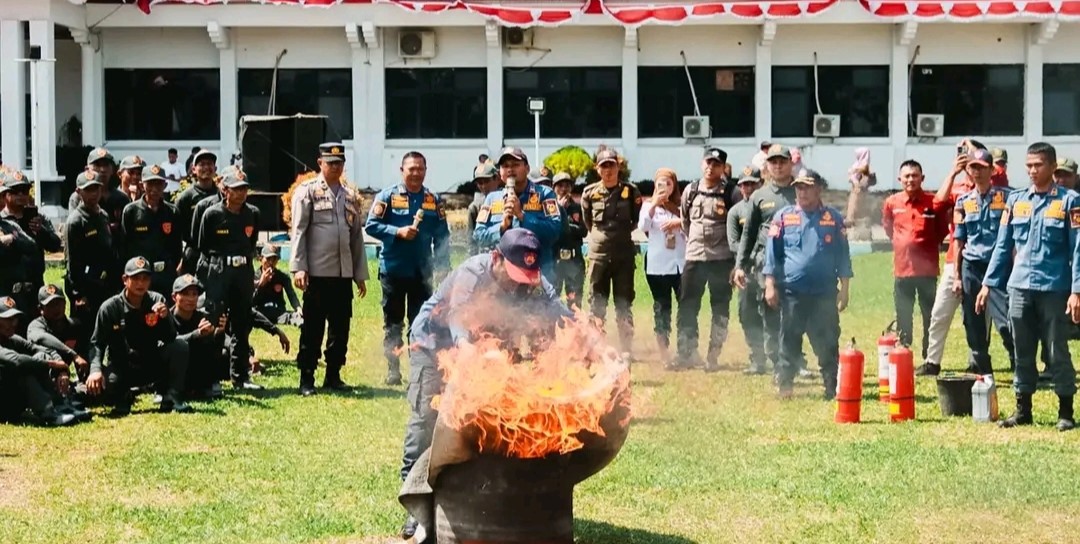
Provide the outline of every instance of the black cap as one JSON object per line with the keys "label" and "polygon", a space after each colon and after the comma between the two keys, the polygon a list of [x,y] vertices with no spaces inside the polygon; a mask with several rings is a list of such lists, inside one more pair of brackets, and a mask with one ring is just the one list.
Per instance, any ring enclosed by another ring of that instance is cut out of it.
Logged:
{"label": "black cap", "polygon": [[84,189],[94,185],[103,186],[99,176],[94,171],[83,171],[77,176],[76,185],[77,189]]}
{"label": "black cap", "polygon": [[502,235],[498,247],[499,253],[504,257],[507,273],[516,283],[535,285],[540,282],[540,260],[541,244],[533,232],[523,228],[513,228],[508,230]]}
{"label": "black cap", "polygon": [[320,158],[325,162],[341,162],[345,161],[345,149],[343,144],[338,142],[332,142],[328,143],[324,143],[319,146]]}
{"label": "black cap", "polygon": [[727,163],[727,153],[721,149],[713,147],[714,148],[708,148],[705,150],[703,158],[707,160],[714,160],[723,163]]}
{"label": "black cap", "polygon": [[59,287],[53,284],[49,284],[40,288],[38,294],[38,301],[41,306],[45,306],[55,300],[64,298],[62,293]]}
{"label": "black cap", "polygon": [[194,276],[190,274],[185,274],[176,278],[173,283],[172,288],[173,294],[179,293],[190,287],[194,286],[197,287],[200,294],[203,292],[203,287],[199,280]]}
{"label": "black cap", "polygon": [[826,180],[815,171],[808,169],[803,169],[798,172],[793,181],[794,184],[804,184],[815,185],[823,187],[827,185]]}
{"label": "black cap", "polygon": [[521,148],[513,147],[504,147],[501,151],[496,165],[500,165],[505,158],[509,157],[529,163],[528,162],[527,156]]}
{"label": "black cap", "polygon": [[99,147],[92,150],[89,152],[86,165],[88,166],[100,161],[107,161],[115,164],[115,159],[107,149]]}
{"label": "black cap", "polygon": [[124,270],[124,275],[130,277],[141,274],[152,274],[152,269],[150,264],[144,257],[134,257],[127,261]]}

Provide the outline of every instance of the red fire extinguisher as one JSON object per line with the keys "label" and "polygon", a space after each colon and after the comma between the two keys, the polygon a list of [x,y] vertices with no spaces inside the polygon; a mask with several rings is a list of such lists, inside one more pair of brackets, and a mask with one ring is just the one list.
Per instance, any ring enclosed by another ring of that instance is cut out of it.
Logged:
{"label": "red fire extinguisher", "polygon": [[865,361],[864,354],[855,348],[855,339],[853,338],[850,345],[840,352],[837,381],[835,423],[858,423],[860,419],[862,392],[862,382]]}
{"label": "red fire extinguisher", "polygon": [[895,320],[886,329],[879,338],[877,342],[878,358],[878,380],[879,400],[883,403],[890,403],[890,398],[889,378],[890,372],[890,354],[896,346],[898,342],[898,337],[894,330]]}
{"label": "red fire extinguisher", "polygon": [[893,349],[889,356],[890,365],[889,384],[890,400],[889,407],[890,421],[895,422],[913,420],[915,416],[915,384],[913,354],[911,350],[902,345]]}

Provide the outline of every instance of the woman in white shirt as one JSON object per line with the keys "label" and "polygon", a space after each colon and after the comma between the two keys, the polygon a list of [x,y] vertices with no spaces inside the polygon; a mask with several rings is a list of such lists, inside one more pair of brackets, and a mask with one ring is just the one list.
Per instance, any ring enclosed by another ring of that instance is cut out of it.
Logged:
{"label": "woman in white shirt", "polygon": [[644,202],[641,208],[638,228],[649,237],[645,262],[646,279],[653,297],[654,327],[658,347],[662,361],[666,363],[670,360],[669,355],[673,298],[678,299],[682,272],[685,265],[686,238],[682,228],[679,203],[680,197],[675,171],[661,167],[654,176],[654,189],[652,198]]}

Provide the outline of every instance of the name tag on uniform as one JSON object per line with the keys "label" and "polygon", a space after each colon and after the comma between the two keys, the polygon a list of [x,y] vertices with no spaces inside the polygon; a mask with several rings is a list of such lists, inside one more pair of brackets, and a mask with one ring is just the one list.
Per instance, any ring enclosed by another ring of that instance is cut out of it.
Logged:
{"label": "name tag on uniform", "polygon": [[771,209],[776,206],[774,202],[763,202],[761,205],[761,209],[766,210]]}
{"label": "name tag on uniform", "polygon": [[527,201],[523,207],[523,211],[541,211],[541,205],[538,193],[532,193]]}
{"label": "name tag on uniform", "polygon": [[86,231],[85,236],[88,237],[94,236],[98,234],[98,232],[95,228],[95,230]]}
{"label": "name tag on uniform", "polygon": [[783,226],[797,226],[801,225],[801,216],[798,214],[784,214],[782,220],[783,218]]}
{"label": "name tag on uniform", "polygon": [[1013,210],[1013,215],[1018,218],[1023,218],[1030,217],[1032,213],[1032,206],[1031,202],[1025,201],[1015,203]]}
{"label": "name tag on uniform", "polygon": [[229,230],[227,229],[219,229],[214,232],[219,235],[227,235],[229,234]]}
{"label": "name tag on uniform", "polygon": [[979,208],[978,203],[973,200],[968,200],[963,203],[963,209],[966,214],[973,214],[978,213]]}
{"label": "name tag on uniform", "polygon": [[314,203],[312,208],[316,211],[324,211],[333,209],[333,202],[328,199],[322,198],[324,199],[317,199]]}
{"label": "name tag on uniform", "polygon": [[409,209],[409,202],[407,197],[403,195],[391,195],[391,208],[396,209]]}
{"label": "name tag on uniform", "polygon": [[1063,202],[1060,200],[1056,200],[1051,202],[1044,214],[1046,218],[1059,219],[1065,219],[1065,213],[1063,207]]}
{"label": "name tag on uniform", "polygon": [[819,225],[826,226],[835,226],[835,221],[830,212],[825,211],[819,221]]}
{"label": "name tag on uniform", "polygon": [[495,200],[490,207],[490,214],[502,214],[504,210],[504,204],[502,200]]}
{"label": "name tag on uniform", "polygon": [[149,230],[148,227],[144,226],[139,226],[135,228],[136,232],[146,232]]}

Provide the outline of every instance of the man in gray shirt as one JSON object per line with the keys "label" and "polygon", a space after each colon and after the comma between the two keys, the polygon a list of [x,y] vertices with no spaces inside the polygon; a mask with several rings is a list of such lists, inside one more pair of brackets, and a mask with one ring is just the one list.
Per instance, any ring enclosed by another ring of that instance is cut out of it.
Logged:
{"label": "man in gray shirt", "polygon": [[[750,365],[745,374],[757,375],[765,373],[766,358],[764,350],[763,323],[758,308],[758,301],[762,296],[760,284],[756,281],[756,277],[749,277],[745,287],[740,289],[738,301],[738,315],[750,353]],[[728,244],[733,254],[737,254],[742,238],[746,233],[745,225],[751,211],[750,196],[761,186],[762,180],[761,171],[753,166],[747,166],[738,181],[738,189],[741,197],[729,212],[727,222]]]}
{"label": "man in gray shirt", "polygon": [[365,297],[368,275],[359,196],[355,189],[342,183],[345,159],[344,146],[338,142],[320,145],[319,176],[301,185],[294,194],[292,204],[292,247],[290,265],[295,287],[305,292],[302,310],[303,318],[297,362],[300,369],[300,394],[307,397],[315,393],[315,374],[327,322],[326,373],[322,387],[339,390],[349,388],[340,378],[340,370],[346,361],[353,293],[350,283],[355,283],[361,298]]}
{"label": "man in gray shirt", "polygon": [[727,240],[727,213],[734,203],[735,183],[724,176],[727,154],[719,148],[708,148],[702,161],[703,177],[687,186],[681,199],[681,215],[686,236],[686,262],[681,281],[677,319],[678,338],[677,357],[669,367],[674,370],[692,368],[700,362],[700,356],[697,351],[698,337],[698,316],[706,285],[710,291],[711,321],[709,348],[705,363],[705,372],[719,371],[718,358],[727,336],[732,289],[730,279],[734,263],[734,255]]}
{"label": "man in gray shirt", "polygon": [[477,218],[488,194],[495,190],[498,186],[496,182],[498,176],[494,165],[489,163],[482,163],[475,168],[473,182],[476,188],[473,201],[469,206],[467,212],[470,256],[483,252],[490,251],[491,247],[482,247],[473,235],[476,228]]}

